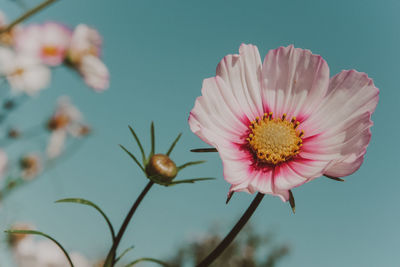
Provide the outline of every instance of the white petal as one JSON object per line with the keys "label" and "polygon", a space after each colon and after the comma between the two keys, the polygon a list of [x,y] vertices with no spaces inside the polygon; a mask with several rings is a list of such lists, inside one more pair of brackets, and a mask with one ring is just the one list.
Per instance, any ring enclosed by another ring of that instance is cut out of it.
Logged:
{"label": "white petal", "polygon": [[98,92],[106,90],[109,86],[109,72],[107,68],[103,62],[99,58],[91,55],[84,56],[80,65],[79,70],[83,77],[87,85],[94,89],[94,90]]}
{"label": "white petal", "polygon": [[232,90],[233,95],[238,103],[237,109],[241,110],[247,117],[249,121],[251,121],[263,115],[263,109],[261,95],[261,59],[257,47],[253,45],[248,45],[242,44],[239,50],[239,55],[228,55],[218,64],[216,75],[222,78],[229,89]]}
{"label": "white petal", "polygon": [[[326,160],[332,160],[325,171],[331,175],[335,173],[342,176],[349,175],[359,168],[362,160],[362,156],[365,152],[370,139],[370,128],[372,125],[371,116],[374,111],[377,104],[379,91],[374,85],[372,81],[366,74],[353,71],[343,71],[331,79],[328,93],[321,105],[309,119],[300,125],[305,131],[305,137],[312,141],[305,141],[302,149],[305,153],[301,156],[308,158],[322,158]],[[338,168],[342,168],[346,165],[347,171],[334,169]],[[353,163],[353,167],[349,166]]]}

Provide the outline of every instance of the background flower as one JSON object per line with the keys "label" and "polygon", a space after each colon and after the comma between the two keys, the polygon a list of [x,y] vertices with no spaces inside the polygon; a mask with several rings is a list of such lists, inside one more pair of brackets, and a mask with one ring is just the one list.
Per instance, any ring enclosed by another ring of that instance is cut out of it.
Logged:
{"label": "background flower", "polygon": [[33,57],[37,57],[39,59],[45,64],[52,66],[58,66],[64,61],[70,42],[72,34],[71,30],[63,24],[55,22],[47,22],[43,24],[31,24],[22,28],[16,35],[15,40],[15,45],[17,52],[29,55]]}
{"label": "background flower", "polygon": [[23,54],[17,54],[10,49],[2,47],[0,47],[0,73],[6,77],[10,85],[12,90],[16,93],[25,93],[29,95],[35,95],[41,90],[42,90],[49,86],[51,74],[49,69],[45,66],[41,64],[39,60],[33,57]]}

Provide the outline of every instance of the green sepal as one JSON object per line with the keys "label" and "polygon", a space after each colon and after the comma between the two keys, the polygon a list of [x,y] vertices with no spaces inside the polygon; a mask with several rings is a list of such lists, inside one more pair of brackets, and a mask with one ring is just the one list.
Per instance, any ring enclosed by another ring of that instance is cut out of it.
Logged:
{"label": "green sepal", "polygon": [[201,164],[207,162],[203,160],[201,161],[196,161],[188,162],[182,165],[177,167],[178,168],[178,172],[179,171],[185,168],[190,166],[195,165]]}
{"label": "green sepal", "polygon": [[119,146],[129,155],[140,168],[146,175],[146,172],[144,168],[133,154],[129,151],[122,145],[120,144]]}
{"label": "green sepal", "polygon": [[175,140],[174,140],[166,154],[168,157],[172,151],[179,140],[181,138],[182,134],[183,133],[179,133]]}
{"label": "green sepal", "polygon": [[147,161],[143,147],[137,135],[131,126],[128,126],[130,130],[130,131],[134,138],[141,152],[142,156],[142,161],[144,166],[145,166]]}
{"label": "green sepal", "polygon": [[178,184],[189,183],[194,183],[199,181],[214,180],[217,178],[210,178],[206,177],[208,178],[199,178],[189,179],[173,181],[170,183],[164,186],[173,186]]}

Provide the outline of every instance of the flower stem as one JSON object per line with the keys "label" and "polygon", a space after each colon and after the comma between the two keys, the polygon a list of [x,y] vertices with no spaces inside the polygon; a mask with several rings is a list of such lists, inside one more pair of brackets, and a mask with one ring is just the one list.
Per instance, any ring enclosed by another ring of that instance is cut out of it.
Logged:
{"label": "flower stem", "polygon": [[35,14],[54,2],[58,0],[45,0],[45,1],[33,8],[29,10],[22,15],[16,19],[6,27],[5,28],[0,30],[0,34],[7,32],[9,32],[14,26],[18,24]]}
{"label": "flower stem", "polygon": [[199,267],[206,267],[210,265],[215,259],[219,257],[222,253],[230,244],[245,225],[248,221],[260,203],[264,196],[264,194],[260,193],[258,193],[250,205],[242,216],[236,224],[229,233],[215,249],[201,262],[196,266]]}
{"label": "flower stem", "polygon": [[130,221],[141,202],[150,189],[154,184],[154,182],[150,180],[147,184],[146,186],[136,200],[125,218],[125,219],[113,243],[113,245],[108,254],[105,262],[104,267],[114,266],[116,255],[116,251],[126,229]]}

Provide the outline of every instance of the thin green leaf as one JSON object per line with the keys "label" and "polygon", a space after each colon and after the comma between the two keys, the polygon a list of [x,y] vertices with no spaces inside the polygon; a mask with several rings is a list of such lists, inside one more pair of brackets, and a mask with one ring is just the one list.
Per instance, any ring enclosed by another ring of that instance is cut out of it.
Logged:
{"label": "thin green leaf", "polygon": [[151,150],[149,158],[153,156],[155,152],[155,134],[154,123],[152,120],[150,129],[151,135]]}
{"label": "thin green leaf", "polygon": [[125,266],[126,267],[130,267],[135,265],[140,262],[146,261],[151,262],[153,262],[165,267],[169,267],[170,265],[162,261],[152,258],[142,258],[138,259],[132,262]]}
{"label": "thin green leaf", "polygon": [[188,183],[194,183],[198,181],[215,180],[215,178],[196,178],[192,179],[180,180],[174,181],[166,185],[167,186],[172,186],[177,184]]}
{"label": "thin green leaf", "polygon": [[144,150],[142,145],[138,137],[135,132],[131,126],[128,126],[131,132],[131,133],[136,141],[136,142],[138,145],[142,155],[142,160],[145,165],[146,159],[146,158]]}
{"label": "thin green leaf", "polygon": [[145,174],[146,174],[146,173],[143,166],[140,163],[132,153],[127,150],[124,146],[120,145],[119,146],[135,161],[135,162]]}
{"label": "thin green leaf", "polygon": [[116,258],[115,262],[113,263],[116,263],[130,251],[135,247],[133,246],[130,247],[124,250],[120,256]]}
{"label": "thin green leaf", "polygon": [[328,176],[329,175],[324,175],[325,177],[336,181],[342,182],[346,181],[345,180],[338,177]]}
{"label": "thin green leaf", "polygon": [[197,149],[192,149],[189,151],[198,153],[201,152],[218,152],[216,148],[201,148]]}
{"label": "thin green leaf", "polygon": [[61,199],[56,201],[56,203],[73,203],[85,205],[90,206],[94,208],[102,215],[106,222],[110,230],[112,237],[113,242],[115,238],[115,232],[113,227],[110,221],[106,215],[101,209],[101,208],[92,202],[88,200],[80,198],[68,198],[64,199]]}
{"label": "thin green leaf", "polygon": [[167,152],[166,155],[169,156],[172,151],[179,140],[181,138],[182,134],[181,132],[176,138]]}
{"label": "thin green leaf", "polygon": [[4,232],[11,234],[28,234],[37,235],[45,237],[50,240],[54,242],[63,252],[67,259],[71,267],[75,267],[74,266],[70,257],[67,252],[62,246],[59,242],[50,236],[44,233],[38,231],[30,230],[7,230]]}
{"label": "thin green leaf", "polygon": [[203,160],[201,161],[196,161],[188,162],[178,167],[178,169],[179,171],[189,166],[201,164],[207,162]]}
{"label": "thin green leaf", "polygon": [[289,203],[293,212],[294,214],[295,212],[295,200],[293,194],[291,190],[289,190]]}

